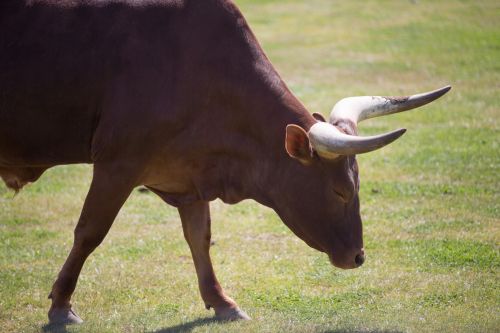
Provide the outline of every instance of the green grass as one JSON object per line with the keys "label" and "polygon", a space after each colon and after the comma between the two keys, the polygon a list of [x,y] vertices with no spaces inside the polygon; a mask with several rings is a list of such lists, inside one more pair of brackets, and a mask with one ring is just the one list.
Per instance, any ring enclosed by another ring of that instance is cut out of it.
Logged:
{"label": "green grass", "polygon": [[[212,249],[214,266],[224,288],[254,320],[242,323],[218,323],[210,320],[212,313],[205,310],[198,292],[195,274],[176,210],[165,205],[152,194],[134,193],[121,212],[107,238],[86,263],[72,302],[86,322],[83,326],[67,328],[71,332],[355,332],[495,332],[500,330],[500,137],[499,133],[500,101],[498,94],[500,78],[500,6],[497,1],[378,1],[290,0],[286,1],[236,0],[273,63],[309,110],[327,115],[335,102],[346,96],[362,94],[398,95],[424,91],[452,83],[454,89],[441,100],[420,110],[367,121],[359,127],[365,135],[405,126],[409,132],[387,148],[360,157],[362,210],[367,260],[362,268],[346,272],[332,267],[327,258],[294,237],[273,212],[249,200],[231,207],[215,201],[212,206],[214,245]],[[48,171],[40,180],[15,196],[0,184],[0,327],[2,332],[41,332],[50,303],[46,296],[71,246],[72,234],[90,182],[90,166],[63,166]]]}

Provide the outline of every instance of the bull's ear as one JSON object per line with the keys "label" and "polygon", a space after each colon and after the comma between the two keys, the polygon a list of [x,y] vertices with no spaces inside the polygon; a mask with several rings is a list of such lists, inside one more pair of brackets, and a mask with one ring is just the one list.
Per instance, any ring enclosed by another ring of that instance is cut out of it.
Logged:
{"label": "bull's ear", "polygon": [[312,161],[312,157],[313,155],[308,136],[305,130],[299,126],[292,124],[286,126],[286,130],[285,147],[287,152],[291,157],[296,159],[300,161],[303,165],[309,165]]}
{"label": "bull's ear", "polygon": [[326,122],[326,121],[323,115],[319,113],[316,113],[316,112],[311,115],[318,121],[322,122]]}

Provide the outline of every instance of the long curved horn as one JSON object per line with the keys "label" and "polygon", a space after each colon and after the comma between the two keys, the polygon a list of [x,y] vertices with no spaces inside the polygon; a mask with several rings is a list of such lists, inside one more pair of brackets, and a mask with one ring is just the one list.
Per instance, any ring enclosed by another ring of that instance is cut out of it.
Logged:
{"label": "long curved horn", "polygon": [[340,155],[351,155],[369,152],[381,148],[395,140],[405,133],[406,129],[401,129],[391,132],[375,136],[362,137],[346,134],[341,131],[334,125],[336,121],[344,119],[349,120],[356,124],[362,120],[404,111],[419,107],[431,102],[442,96],[450,90],[452,86],[447,86],[430,92],[404,97],[396,97],[364,96],[344,98],[335,105],[330,115],[330,119],[329,123],[323,122],[318,122],[311,127],[308,133],[311,145],[321,157],[328,159],[334,158]]}
{"label": "long curved horn", "polygon": [[334,107],[330,115],[330,124],[341,119],[348,119],[352,121],[356,124],[363,120],[409,110],[422,106],[431,102],[442,96],[450,90],[452,86],[448,86],[432,91],[424,93],[403,97],[364,96],[350,97],[340,100]]}
{"label": "long curved horn", "polygon": [[320,156],[327,159],[332,159],[340,155],[354,155],[369,152],[381,148],[395,140],[405,133],[406,129],[400,129],[384,134],[373,136],[369,136],[363,137],[346,134],[340,131],[337,127],[325,122],[318,122],[311,127],[308,134],[311,145]]}

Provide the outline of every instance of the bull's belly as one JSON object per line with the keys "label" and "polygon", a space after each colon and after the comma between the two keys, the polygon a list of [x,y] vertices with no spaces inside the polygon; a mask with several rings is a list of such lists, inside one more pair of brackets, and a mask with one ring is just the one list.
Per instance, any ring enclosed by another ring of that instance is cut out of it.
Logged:
{"label": "bull's belly", "polygon": [[235,203],[245,198],[233,196],[231,189],[225,186],[224,173],[225,168],[217,164],[214,159],[207,158],[200,155],[192,155],[191,158],[189,153],[182,154],[178,152],[169,152],[171,153],[160,155],[149,163],[148,167],[141,180],[141,184],[146,186],[152,190],[168,203],[174,206],[181,206],[197,201],[212,201],[218,198],[228,203]]}
{"label": "bull's belly", "polygon": [[170,157],[160,158],[150,162],[141,179],[141,184],[146,186],[159,195],[163,200],[172,205],[176,206],[198,198],[196,189],[192,179],[193,170],[181,161],[172,156]]}

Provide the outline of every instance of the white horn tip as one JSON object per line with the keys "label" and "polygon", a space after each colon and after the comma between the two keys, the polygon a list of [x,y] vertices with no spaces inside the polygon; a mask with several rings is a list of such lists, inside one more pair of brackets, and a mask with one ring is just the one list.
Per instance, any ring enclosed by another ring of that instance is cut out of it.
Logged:
{"label": "white horn tip", "polygon": [[437,98],[441,97],[442,96],[447,93],[447,92],[451,90],[451,85],[448,85],[441,88],[434,90],[432,93],[439,96],[439,97],[435,97]]}
{"label": "white horn tip", "polygon": [[408,130],[405,128],[400,128],[402,129],[395,130],[394,133],[398,135],[397,136],[398,138],[404,134],[406,134],[404,133]]}

